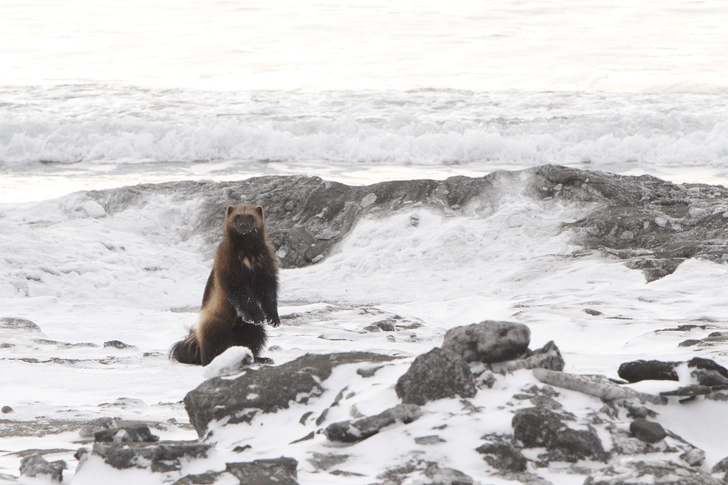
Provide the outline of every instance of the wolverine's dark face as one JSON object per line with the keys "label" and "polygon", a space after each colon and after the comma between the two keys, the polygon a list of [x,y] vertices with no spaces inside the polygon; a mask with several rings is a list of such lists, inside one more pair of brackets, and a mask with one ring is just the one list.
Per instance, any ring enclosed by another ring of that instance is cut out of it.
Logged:
{"label": "wolverine's dark face", "polygon": [[262,207],[244,204],[243,205],[231,206],[227,207],[227,215],[228,223],[239,235],[246,235],[256,231],[262,224],[263,211]]}

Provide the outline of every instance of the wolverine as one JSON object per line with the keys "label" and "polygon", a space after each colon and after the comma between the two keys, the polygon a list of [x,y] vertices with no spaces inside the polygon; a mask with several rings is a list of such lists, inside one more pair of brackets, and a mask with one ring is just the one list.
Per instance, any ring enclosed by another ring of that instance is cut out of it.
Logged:
{"label": "wolverine", "polygon": [[184,340],[175,343],[170,352],[170,358],[183,363],[205,366],[228,348],[234,346],[245,346],[251,350],[257,363],[273,363],[270,359],[258,356],[266,344],[267,336],[265,322],[277,327],[280,323],[277,307],[278,273],[275,253],[266,235],[263,208],[255,205],[241,204],[227,207],[222,241],[217,249],[212,269],[205,287],[198,323]]}

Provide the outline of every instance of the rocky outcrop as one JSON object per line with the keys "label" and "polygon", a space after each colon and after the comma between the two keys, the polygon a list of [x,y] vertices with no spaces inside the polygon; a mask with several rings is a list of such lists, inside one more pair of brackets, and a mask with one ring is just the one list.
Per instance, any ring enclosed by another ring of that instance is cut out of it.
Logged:
{"label": "rocky outcrop", "polygon": [[728,188],[698,184],[676,184],[648,176],[622,176],[604,172],[588,171],[553,165],[546,165],[517,172],[494,172],[480,178],[454,177],[441,181],[427,180],[391,181],[365,186],[350,186],[313,177],[260,177],[237,182],[199,182],[189,181],[139,185],[108,190],[87,192],[88,198],[98,204],[104,213],[111,215],[131,207],[143,205],[153,195],[165,195],[180,201],[202,198],[200,211],[185,223],[181,239],[204,233],[207,250],[212,251],[219,240],[225,206],[242,202],[265,206],[269,237],[276,250],[283,268],[300,267],[320,261],[342,240],[360,218],[368,215],[387,214],[416,205],[448,213],[459,213],[475,200],[488,205],[496,204],[503,186],[519,184],[525,193],[537,199],[551,199],[575,203],[592,208],[584,219],[564,225],[574,231],[578,243],[625,261],[630,268],[643,271],[649,281],[671,274],[685,259],[698,257],[721,262],[728,250],[725,232],[728,227]]}
{"label": "rocky outcrop", "polygon": [[211,421],[223,421],[227,424],[248,423],[259,413],[273,413],[279,410],[288,408],[291,402],[305,402],[312,397],[319,396],[324,390],[323,382],[330,376],[334,366],[362,362],[382,362],[392,360],[390,356],[361,352],[316,355],[308,354],[280,366],[268,366],[257,369],[250,369],[240,376],[234,379],[213,378],[206,381],[185,396],[184,403],[191,422],[200,436],[204,436]]}
{"label": "rocky outcrop", "polygon": [[627,461],[595,471],[585,480],[584,485],[639,485],[647,483],[658,485],[722,485],[723,482],[700,470],[673,462],[665,461]]}

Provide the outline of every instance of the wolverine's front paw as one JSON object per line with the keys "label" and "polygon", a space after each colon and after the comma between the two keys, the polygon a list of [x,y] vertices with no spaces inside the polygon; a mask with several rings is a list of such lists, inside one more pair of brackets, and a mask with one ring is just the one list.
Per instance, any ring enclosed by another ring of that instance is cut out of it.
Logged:
{"label": "wolverine's front paw", "polygon": [[273,365],[274,361],[270,358],[266,357],[255,357],[254,362],[260,364]]}
{"label": "wolverine's front paw", "polygon": [[280,319],[277,317],[275,317],[275,318],[269,321],[270,325],[274,327],[279,327],[281,322],[280,323]]}

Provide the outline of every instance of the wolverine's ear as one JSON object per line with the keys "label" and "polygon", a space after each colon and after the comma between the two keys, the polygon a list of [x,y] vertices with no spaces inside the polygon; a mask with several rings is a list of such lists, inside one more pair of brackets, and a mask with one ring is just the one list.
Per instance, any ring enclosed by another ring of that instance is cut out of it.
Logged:
{"label": "wolverine's ear", "polygon": [[234,207],[231,205],[229,205],[226,210],[226,216],[230,216],[230,215],[233,211]]}
{"label": "wolverine's ear", "polygon": [[259,215],[262,219],[264,216],[264,211],[262,207],[260,206],[256,206],[255,210]]}

